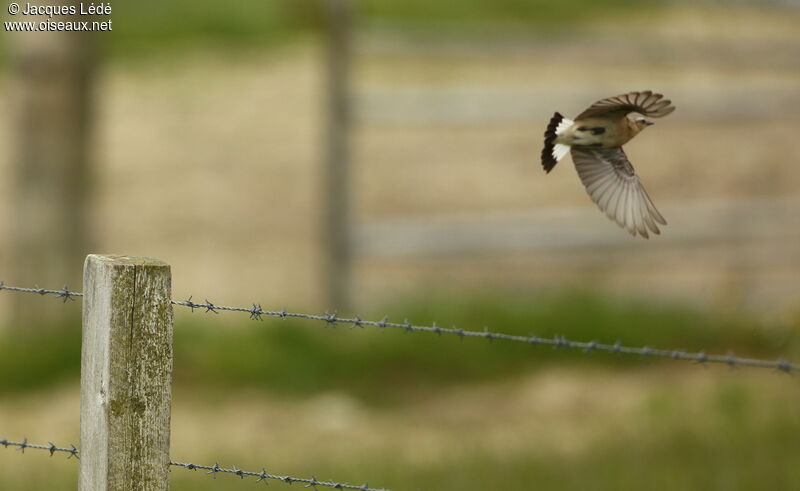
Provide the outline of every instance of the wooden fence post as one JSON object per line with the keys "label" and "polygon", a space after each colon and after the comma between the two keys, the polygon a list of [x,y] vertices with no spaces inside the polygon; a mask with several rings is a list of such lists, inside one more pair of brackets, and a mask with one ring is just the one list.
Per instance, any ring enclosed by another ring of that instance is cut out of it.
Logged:
{"label": "wooden fence post", "polygon": [[171,277],[169,264],[150,258],[109,255],[89,255],[85,261],[83,287],[84,295],[81,382],[81,419],[79,491],[129,490],[168,490],[171,392],[173,315],[171,301]]}

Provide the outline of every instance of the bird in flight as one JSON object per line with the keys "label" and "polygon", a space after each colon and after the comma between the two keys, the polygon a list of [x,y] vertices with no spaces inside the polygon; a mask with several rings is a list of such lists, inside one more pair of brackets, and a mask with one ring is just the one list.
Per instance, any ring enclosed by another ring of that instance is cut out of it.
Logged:
{"label": "bird in flight", "polygon": [[[638,178],[622,147],[646,127],[654,124],[645,117],[657,118],[665,116],[674,111],[671,101],[649,90],[624,94],[599,100],[581,113],[572,121],[556,112],[550,121],[545,134],[545,142],[541,157],[543,168],[548,174],[560,159],[570,152],[578,174],[590,197],[605,214],[632,235],[649,238],[649,232],[660,234],[657,224],[666,225],[666,221],[656,208]],[[630,113],[637,113],[644,117],[630,118]]]}

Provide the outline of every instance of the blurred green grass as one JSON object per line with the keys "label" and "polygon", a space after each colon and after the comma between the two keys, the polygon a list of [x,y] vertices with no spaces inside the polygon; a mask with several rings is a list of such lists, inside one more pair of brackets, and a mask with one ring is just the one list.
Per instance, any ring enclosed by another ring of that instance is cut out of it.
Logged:
{"label": "blurred green grass", "polygon": [[109,43],[103,46],[112,56],[150,54],[184,50],[188,48],[233,48],[251,45],[267,45],[285,40],[290,37],[300,21],[294,17],[288,0],[261,2],[215,2],[208,0],[173,0],[169,2],[160,2],[153,0],[142,0],[135,2],[116,2],[113,6],[114,29],[108,36]]}
{"label": "blurred green grass", "polygon": [[[617,437],[603,439],[577,452],[565,454],[557,451],[533,452],[505,457],[477,450],[470,459],[447,465],[432,463],[427,468],[416,469],[412,480],[407,477],[407,489],[495,489],[514,490],[539,489],[573,491],[602,490],[767,490],[800,490],[800,468],[795,464],[800,455],[800,440],[796,436],[800,430],[800,415],[793,403],[764,390],[760,392],[749,384],[729,383],[718,386],[692,402],[680,399],[681,394],[664,393],[653,396],[669,402],[669,410],[650,415],[645,407],[624,427],[617,428]],[[732,395],[737,403],[730,405]]]}
{"label": "blurred green grass", "polygon": [[[293,396],[307,396],[321,391],[340,390],[379,405],[416,394],[421,396],[449,384],[465,384],[503,379],[551,365],[601,365],[623,370],[655,363],[677,363],[670,360],[640,360],[636,357],[565,350],[497,340],[461,339],[455,336],[405,332],[397,329],[355,328],[342,324],[330,328],[318,321],[267,319],[254,322],[241,313],[204,314],[176,308],[174,376],[176,387],[253,388]],[[791,355],[796,334],[786,327],[766,326],[742,316],[714,314],[679,305],[654,304],[628,299],[617,299],[590,292],[563,291],[544,295],[532,293],[426,294],[397,301],[363,318],[378,320],[386,313],[395,323],[407,320],[419,325],[457,326],[462,329],[480,331],[486,327],[496,332],[547,337],[559,335],[578,341],[621,342],[627,345],[719,353],[734,352],[741,356],[775,358]],[[46,336],[15,332],[0,339],[0,371],[15,375],[0,378],[0,392],[35,390],[79,377],[80,337],[77,319],[67,328],[50,330]]]}
{"label": "blurred green grass", "polygon": [[[265,2],[216,2],[209,0],[173,0],[166,2],[141,0],[136,2],[114,2],[112,15],[113,31],[102,34],[100,48],[114,57],[139,56],[183,51],[188,48],[240,50],[258,49],[312,34],[321,30],[325,23],[324,0],[273,0]],[[358,22],[389,22],[398,24],[426,22],[432,25],[453,23],[469,30],[466,24],[477,22],[555,28],[582,23],[649,13],[659,3],[652,1],[616,0],[573,0],[567,4],[542,0],[477,0],[443,1],[409,0],[402,2],[388,2],[381,0],[353,0],[354,10]]]}
{"label": "blurred green grass", "polygon": [[408,0],[401,2],[387,2],[380,0],[355,0],[358,12],[367,17],[402,20],[449,21],[468,21],[511,22],[518,24],[545,25],[573,23],[635,13],[656,7],[659,3],[652,0],[639,1],[631,0],[571,0],[567,2],[554,2],[546,0],[444,0],[433,2],[425,0]]}

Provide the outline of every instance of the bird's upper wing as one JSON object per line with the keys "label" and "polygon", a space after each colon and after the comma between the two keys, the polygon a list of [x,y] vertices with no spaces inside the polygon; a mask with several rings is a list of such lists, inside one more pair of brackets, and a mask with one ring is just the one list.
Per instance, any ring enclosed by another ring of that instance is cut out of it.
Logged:
{"label": "bird's upper wing", "polygon": [[671,101],[667,99],[663,99],[663,95],[654,93],[649,91],[633,92],[603,99],[596,102],[574,119],[579,120],[591,117],[606,117],[614,119],[625,117],[628,113],[636,112],[648,117],[662,117],[667,115],[674,111],[675,107],[671,105]]}
{"label": "bird's upper wing", "polygon": [[656,234],[660,233],[657,223],[666,225],[666,221],[657,210],[637,177],[631,164],[621,147],[606,149],[592,149],[572,146],[571,153],[577,172],[590,197],[606,215],[634,236],[638,233],[645,238],[649,238],[648,229]]}

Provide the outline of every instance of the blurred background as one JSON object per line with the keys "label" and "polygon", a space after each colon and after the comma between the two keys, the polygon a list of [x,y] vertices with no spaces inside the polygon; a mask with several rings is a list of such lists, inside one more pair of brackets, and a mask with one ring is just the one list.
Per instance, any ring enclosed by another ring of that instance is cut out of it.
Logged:
{"label": "blurred background", "polygon": [[[9,285],[80,289],[83,258],[91,252],[154,256],[172,264],[174,296],[222,304],[348,315],[507,332],[767,358],[800,358],[800,84],[800,1],[468,0],[455,1],[291,0],[222,3],[202,0],[111,2],[113,31],[89,34],[1,32],[0,47],[0,278]],[[637,359],[344,327],[320,330],[317,324],[176,311],[172,454],[178,460],[353,482],[402,489],[720,489],[800,489],[800,395],[797,378],[762,371]],[[0,437],[66,444],[79,441],[80,303],[2,291],[0,305]],[[544,129],[555,110],[571,118],[599,98],[645,89],[664,93],[678,109],[625,147],[641,179],[669,224],[651,240],[633,238],[604,217],[589,200],[567,157],[547,176],[538,162]],[[76,489],[77,465],[71,460],[0,450],[0,488],[17,490]],[[240,489],[256,483],[177,470],[170,475],[173,490]]]}

